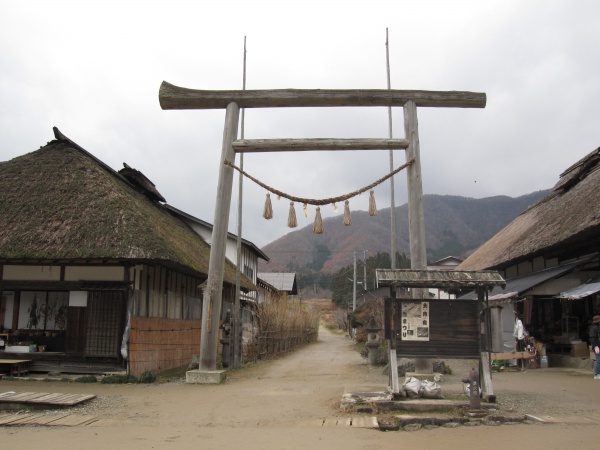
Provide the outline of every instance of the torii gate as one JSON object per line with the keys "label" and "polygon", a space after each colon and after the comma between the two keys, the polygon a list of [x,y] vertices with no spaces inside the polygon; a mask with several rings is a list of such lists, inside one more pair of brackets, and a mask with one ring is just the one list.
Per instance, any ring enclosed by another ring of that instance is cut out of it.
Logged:
{"label": "torii gate", "polygon": [[[234,169],[224,161],[235,162],[235,153],[242,153],[286,151],[375,150],[406,149],[406,161],[412,161],[407,172],[411,269],[425,269],[427,264],[424,219],[422,200],[422,187],[417,112],[417,107],[485,108],[487,94],[462,91],[381,90],[330,90],[308,89],[252,90],[196,90],[178,87],[163,81],[158,92],[161,109],[226,109],[217,194],[214,217],[207,286],[204,294],[199,367],[200,371],[215,372],[218,343],[219,320],[222,304],[222,288],[224,272],[225,252]],[[350,106],[373,107],[403,106],[405,139],[283,139],[237,140],[239,108],[308,107],[346,107]],[[415,292],[412,297],[422,298],[423,293]]]}

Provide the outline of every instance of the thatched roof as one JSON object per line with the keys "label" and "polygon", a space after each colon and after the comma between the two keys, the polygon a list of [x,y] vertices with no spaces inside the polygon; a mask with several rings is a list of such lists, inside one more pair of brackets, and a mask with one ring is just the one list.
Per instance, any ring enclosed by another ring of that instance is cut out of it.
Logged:
{"label": "thatched roof", "polygon": [[596,252],[600,243],[600,147],[564,171],[550,194],[520,214],[517,218],[484,244],[458,266],[458,270],[502,269],[520,262],[542,256],[549,258],[557,257],[568,258]]}
{"label": "thatched roof", "polygon": [[[139,192],[140,188],[58,132],[57,139],[38,150],[0,164],[0,263],[16,263],[123,262],[160,264],[204,278],[208,272],[210,246],[182,221],[173,216],[165,206]],[[235,267],[227,260],[224,277],[225,282],[235,285]],[[250,280],[242,274],[242,288],[247,291],[256,289]]]}

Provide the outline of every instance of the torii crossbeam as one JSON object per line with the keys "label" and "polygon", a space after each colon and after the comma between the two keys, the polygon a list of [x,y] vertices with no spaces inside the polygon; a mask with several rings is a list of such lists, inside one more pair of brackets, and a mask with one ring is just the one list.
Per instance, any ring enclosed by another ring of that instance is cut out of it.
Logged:
{"label": "torii crossbeam", "polygon": [[[225,164],[225,160],[235,162],[235,152],[329,150],[351,150],[406,149],[406,161],[414,160],[407,170],[411,267],[415,269],[426,269],[426,255],[418,126],[416,107],[485,108],[487,94],[463,91],[379,90],[329,90],[307,89],[253,90],[197,90],[178,87],[163,81],[158,92],[161,109],[226,109],[215,212],[214,217],[207,286],[204,294],[199,367],[200,371],[214,371],[216,367],[219,321],[222,304],[222,288],[224,272],[225,252],[234,169]],[[405,139],[294,139],[237,141],[239,108],[317,107],[349,107],[402,106],[404,110]]]}

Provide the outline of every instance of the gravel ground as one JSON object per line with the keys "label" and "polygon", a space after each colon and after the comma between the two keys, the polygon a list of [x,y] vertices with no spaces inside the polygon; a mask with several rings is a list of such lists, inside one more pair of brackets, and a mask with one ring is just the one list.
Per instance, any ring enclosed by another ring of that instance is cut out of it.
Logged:
{"label": "gravel ground", "polygon": [[[51,415],[66,412],[99,416],[102,420],[95,425],[77,427],[1,427],[2,445],[8,448],[42,447],[46,449],[63,448],[105,449],[158,448],[354,449],[398,448],[399,445],[432,448],[505,448],[508,439],[530,448],[589,448],[597,441],[597,424],[599,423],[600,381],[594,380],[590,371],[558,368],[493,373],[493,388],[497,397],[498,414],[532,414],[559,417],[595,416],[599,421],[595,426],[567,423],[538,426],[519,423],[510,427],[500,423],[472,427],[453,425],[428,429],[415,427],[415,433],[394,432],[384,433],[368,428],[348,426],[348,417],[339,407],[343,393],[383,389],[387,386],[387,376],[381,367],[369,367],[356,351],[349,337],[334,335],[322,328],[319,341],[280,359],[249,366],[229,373],[227,382],[222,385],[188,385],[180,379],[163,384],[135,385],[82,384],[85,383],[0,381],[0,391],[72,392],[71,393],[96,394],[97,398],[78,407],[46,412]],[[445,361],[453,371],[441,381],[442,391],[447,398],[462,395],[466,403],[461,380],[474,365],[472,361]]]}

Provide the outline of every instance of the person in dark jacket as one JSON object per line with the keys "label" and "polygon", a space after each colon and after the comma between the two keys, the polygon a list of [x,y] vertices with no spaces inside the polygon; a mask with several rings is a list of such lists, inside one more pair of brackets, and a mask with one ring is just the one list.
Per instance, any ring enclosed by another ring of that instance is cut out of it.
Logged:
{"label": "person in dark jacket", "polygon": [[592,324],[589,329],[589,335],[590,343],[594,352],[595,352],[596,358],[594,369],[595,374],[594,379],[600,380],[600,315],[595,315],[592,320]]}

